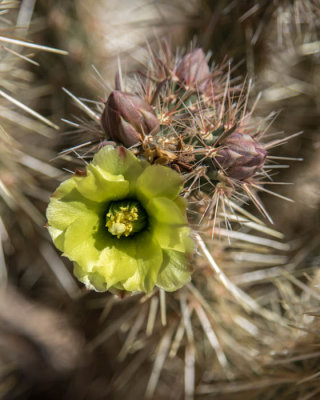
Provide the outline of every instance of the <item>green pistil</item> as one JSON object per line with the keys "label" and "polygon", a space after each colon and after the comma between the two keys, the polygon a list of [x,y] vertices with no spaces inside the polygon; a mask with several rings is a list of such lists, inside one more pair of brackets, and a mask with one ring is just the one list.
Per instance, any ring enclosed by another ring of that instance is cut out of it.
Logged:
{"label": "green pistil", "polygon": [[139,202],[135,200],[123,200],[119,201],[115,201],[110,203],[106,216],[106,226],[111,234],[115,236],[119,239],[123,236],[127,237],[135,233],[139,232],[145,228],[147,224],[147,215],[145,211]]}

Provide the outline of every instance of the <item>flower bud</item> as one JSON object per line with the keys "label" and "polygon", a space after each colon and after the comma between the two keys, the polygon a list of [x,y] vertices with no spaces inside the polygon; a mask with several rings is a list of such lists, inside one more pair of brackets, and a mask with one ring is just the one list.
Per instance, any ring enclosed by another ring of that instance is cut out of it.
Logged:
{"label": "flower bud", "polygon": [[217,167],[222,168],[228,177],[239,180],[244,180],[253,176],[263,165],[267,155],[267,151],[262,146],[262,145],[249,135],[237,132],[233,132],[223,143],[221,147],[217,151],[215,158]]}
{"label": "flower bud", "polygon": [[175,73],[179,80],[181,82],[191,89],[197,90],[202,93],[206,92],[211,81],[210,76],[210,72],[209,67],[207,63],[204,51],[200,47],[191,52],[186,54],[182,59],[177,67]]}
{"label": "flower bud", "polygon": [[143,134],[157,133],[160,128],[158,119],[153,109],[145,100],[134,94],[118,91],[113,91],[110,95],[105,105],[105,108],[101,117],[101,123],[104,130],[109,138],[118,142],[120,142],[127,147],[137,144]]}

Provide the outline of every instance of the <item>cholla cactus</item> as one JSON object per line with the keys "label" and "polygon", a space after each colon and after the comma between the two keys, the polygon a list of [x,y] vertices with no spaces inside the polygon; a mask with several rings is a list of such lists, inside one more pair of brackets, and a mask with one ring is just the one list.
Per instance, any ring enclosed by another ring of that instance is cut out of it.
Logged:
{"label": "cholla cactus", "polygon": [[[170,278],[173,292],[165,294],[170,288],[161,284],[161,272],[148,289],[140,280],[130,286],[130,278],[111,273],[120,264],[110,253],[130,230],[124,221],[123,214],[129,212],[128,204],[117,204],[115,210],[105,200],[103,210],[103,236],[113,234],[112,244],[105,240],[106,248],[79,230],[89,208],[87,199],[79,202],[81,196],[99,203],[104,195],[113,195],[112,190],[101,184],[106,179],[127,180],[125,173],[104,168],[103,176],[98,183],[93,180],[89,186],[77,187],[89,177],[80,172],[62,184],[51,201],[48,212],[49,228],[56,244],[76,264],[81,263],[75,270],[79,279],[98,290],[117,289],[134,293],[129,299],[128,311],[124,315],[118,311],[111,325],[99,333],[92,343],[93,347],[101,345],[119,327],[128,333],[119,356],[122,360],[130,353],[138,354],[135,363],[148,358],[160,337],[150,378],[147,383],[146,396],[150,398],[154,395],[165,360],[175,357],[181,348],[185,355],[185,390],[187,398],[193,398],[195,387],[195,359],[208,351],[213,351],[218,359],[215,368],[219,370],[219,377],[228,378],[239,373],[244,361],[249,362],[248,369],[256,370],[259,366],[254,361],[257,352],[246,354],[243,345],[239,351],[235,351],[235,341],[257,340],[259,333],[264,332],[259,341],[263,353],[277,344],[274,330],[287,339],[293,331],[283,326],[281,317],[270,309],[274,296],[263,306],[253,288],[256,282],[254,272],[266,283],[275,275],[264,275],[262,266],[275,266],[286,262],[286,256],[280,253],[288,250],[288,246],[278,241],[283,236],[268,227],[242,207],[251,198],[260,211],[271,220],[256,193],[267,182],[273,166],[269,149],[284,142],[281,138],[264,143],[265,123],[252,117],[254,106],[248,111],[248,89],[231,76],[229,65],[210,67],[202,49],[194,49],[183,55],[173,56],[165,43],[157,55],[149,52],[146,69],[127,77],[125,85],[120,70],[116,80],[116,89],[92,109],[83,101],[70,94],[91,119],[76,123],[76,133],[82,135],[80,144],[62,152],[61,158],[75,153],[77,165],[95,160],[86,167],[88,172],[98,164],[97,157],[107,164],[113,165],[107,153],[114,154],[122,148],[148,169],[161,168],[146,185],[162,187],[167,182],[161,171],[169,171],[184,180],[184,188],[175,183],[174,197],[180,194],[180,210],[187,210],[187,221],[197,248],[194,252],[192,283],[186,285],[187,279]],[[226,268],[237,260],[244,276],[248,274],[249,290],[240,288],[242,275]],[[235,339],[227,333],[233,323],[249,328]],[[72,239],[65,220],[78,214],[80,209],[82,217],[78,217]],[[188,271],[188,247],[184,246],[184,263],[177,264],[173,256],[171,261],[182,271]],[[88,260],[81,249],[91,247],[92,242],[98,252],[93,259]],[[164,207],[148,215],[161,220],[168,210]],[[116,308],[118,300],[108,296],[106,310]],[[250,229],[275,237],[276,241],[254,235]],[[106,254],[98,279],[96,275],[102,253]],[[251,314],[256,315],[257,327],[251,328],[249,319]],[[164,230],[165,237],[172,243],[170,232]],[[140,257],[137,252],[132,258],[135,265]],[[220,241],[212,238],[215,233],[220,235]],[[133,164],[130,170],[133,175],[137,172]],[[122,250],[127,256],[131,249],[125,250],[125,245]],[[239,231],[230,229],[233,222]],[[69,200],[78,211],[71,210]],[[130,382],[124,370],[124,381]],[[149,201],[153,201],[148,188]],[[135,292],[148,292],[145,296]],[[252,260],[251,264],[240,260]],[[144,350],[139,354],[142,342]],[[277,267],[272,273],[279,274]],[[115,200],[122,201],[125,195]],[[233,313],[230,321],[229,309]],[[198,343],[196,333],[201,339]],[[134,274],[140,269],[135,267]]]}
{"label": "cholla cactus", "polygon": [[[105,103],[98,104],[98,113],[91,110],[80,100],[76,100],[96,122],[90,126],[90,132],[95,132],[96,138],[92,135],[90,141],[72,149],[73,152],[84,148],[88,156],[88,143],[94,153],[100,145],[108,143],[117,146],[126,146],[137,158],[149,163],[173,169],[183,177],[185,185],[180,195],[188,201],[188,222],[195,232],[196,241],[200,240],[197,232],[213,236],[216,231],[223,232],[215,226],[219,213],[223,213],[226,223],[226,228],[230,228],[228,219],[241,221],[233,211],[246,201],[246,196],[250,198],[261,212],[271,220],[255,192],[260,189],[267,191],[262,185],[269,178],[268,149],[275,145],[281,144],[283,140],[276,140],[270,143],[260,142],[265,132],[263,124],[257,124],[252,117],[252,111],[247,111],[248,96],[245,86],[236,85],[229,72],[225,72],[224,67],[214,66],[210,68],[203,50],[199,48],[194,49],[182,56],[173,56],[165,42],[157,55],[150,53],[146,70],[135,74],[128,80],[124,92],[121,72],[116,77],[117,90],[112,91]],[[105,190],[96,185],[95,197],[103,196]],[[164,183],[159,170],[158,182],[159,188]],[[76,188],[84,195],[82,189]],[[88,123],[84,129],[88,130]]]}
{"label": "cholla cactus", "polygon": [[[188,200],[188,218],[200,250],[194,259],[192,282],[174,293],[166,293],[156,288],[146,295],[136,294],[123,299],[112,295],[82,291],[84,297],[72,307],[66,306],[73,316],[79,312],[86,336],[90,338],[89,351],[94,347],[102,362],[96,362],[92,369],[94,377],[84,373],[80,379],[87,394],[87,388],[115,398],[126,398],[128,393],[134,398],[142,398],[147,386],[147,397],[167,400],[185,397],[258,398],[265,396],[280,398],[276,387],[282,385],[288,394],[282,398],[297,398],[296,390],[302,386],[309,388],[299,397],[317,396],[317,383],[308,379],[308,373],[317,377],[317,354],[312,346],[302,345],[297,355],[295,343],[304,341],[305,333],[296,327],[311,330],[316,328],[302,313],[317,306],[316,282],[307,283],[314,275],[309,263],[304,263],[302,271],[297,268],[297,258],[284,265],[286,257],[278,253],[289,248],[283,243],[258,236],[253,229],[278,238],[282,237],[251,216],[243,205],[246,200],[246,188],[256,197],[256,185],[268,188],[263,170],[271,177],[274,168],[271,152],[262,135],[265,125],[244,110],[246,91],[222,68],[210,68],[204,52],[200,49],[175,57],[163,48],[159,56],[163,65],[157,64],[148,56],[149,73],[144,71],[131,81],[126,76],[126,83],[116,84],[116,92],[135,98],[138,122],[126,113],[120,118],[114,118],[113,129],[103,126],[104,103],[100,100],[94,110],[85,105],[94,103],[76,99],[93,121],[77,121],[77,129],[82,133],[78,145],[70,151],[76,155],[77,168],[84,166],[107,140],[114,146],[124,145],[142,161],[162,164],[185,176],[186,182],[182,195]],[[259,18],[270,5],[302,5],[312,3],[299,1],[259,2],[260,8],[252,0],[243,4],[224,0],[217,2],[190,2],[197,5],[206,3],[213,11],[205,13],[210,26],[203,30],[208,40],[211,27],[217,45],[213,47],[215,57],[238,54],[241,59],[246,58],[238,40],[239,24],[246,37],[248,66],[251,60],[252,50],[259,35],[270,39],[277,29],[265,29],[268,18]],[[175,143],[165,143],[165,137],[183,136],[187,127],[190,132],[195,132],[190,153],[176,156],[178,148]],[[210,135],[216,127],[233,120],[239,124],[216,143]],[[212,157],[192,159],[195,147],[201,151],[205,146],[215,148],[216,152]],[[147,105],[158,128],[154,132],[141,113],[142,103]],[[117,219],[111,211],[107,222],[112,230],[119,233],[123,228]],[[77,79],[78,92],[84,93],[88,74],[84,71],[85,79]],[[180,97],[181,103],[175,110],[174,101],[162,102],[166,93],[172,97]],[[285,124],[285,131],[298,130],[290,115]],[[202,167],[208,177],[191,175],[198,166]],[[85,50],[86,59],[97,66],[100,61]],[[316,368],[307,370],[305,357],[314,362]],[[296,79],[292,87],[287,84],[289,94],[297,93]],[[279,223],[277,207],[268,208]],[[90,30],[90,40],[96,47],[97,36]],[[274,78],[269,69],[268,77],[272,76],[278,86],[286,81]],[[282,15],[286,32],[287,13],[284,8]],[[117,45],[119,41],[119,30],[113,28]],[[192,98],[183,99],[187,91],[193,91]],[[242,391],[247,389],[259,392],[256,396]],[[176,11],[172,15],[173,27],[178,19]],[[108,359],[117,371],[109,371]],[[99,65],[99,70],[106,80],[106,72]],[[280,367],[269,365],[280,359]],[[97,27],[97,12],[92,12]],[[110,91],[101,96],[107,101]],[[271,109],[284,108],[276,103]],[[79,41],[79,29],[73,29]],[[175,120],[167,114],[172,109]],[[83,2],[77,1],[77,12]],[[99,366],[102,379],[97,378]],[[112,136],[119,126],[118,136]],[[304,204],[309,202],[303,193]],[[296,190],[303,192],[299,183]],[[78,178],[84,178],[78,169]],[[307,272],[301,280],[298,275]],[[82,379],[85,374],[89,385]],[[263,51],[264,61],[269,59]],[[97,311],[101,313],[98,324]],[[232,13],[238,9],[241,15]],[[204,18],[198,18],[204,26]],[[65,33],[66,40],[72,36]],[[185,374],[185,389],[182,383]],[[190,6],[182,2],[183,8]],[[281,97],[283,92],[275,90]],[[208,48],[209,39],[204,45]]]}

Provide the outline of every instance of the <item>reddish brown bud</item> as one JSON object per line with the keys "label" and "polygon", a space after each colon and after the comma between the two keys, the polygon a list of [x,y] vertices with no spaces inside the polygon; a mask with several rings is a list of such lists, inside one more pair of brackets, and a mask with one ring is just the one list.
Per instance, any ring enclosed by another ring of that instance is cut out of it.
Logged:
{"label": "reddish brown bud", "polygon": [[223,144],[218,150],[215,157],[217,168],[223,168],[225,174],[231,178],[239,180],[244,180],[253,176],[263,165],[267,155],[267,151],[262,146],[262,145],[253,138],[247,134],[233,132],[223,143]]}
{"label": "reddish brown bud", "polygon": [[175,72],[180,82],[184,83],[188,88],[192,89],[197,90],[202,93],[205,93],[211,81],[210,76],[210,72],[209,67],[207,63],[204,51],[200,48],[198,48],[185,55],[180,62]]}
{"label": "reddish brown bud", "polygon": [[110,95],[105,105],[105,108],[101,117],[101,123],[104,130],[109,138],[121,143],[127,147],[139,143],[142,134],[157,133],[160,128],[159,121],[153,109],[145,100],[134,94],[118,91],[113,91]]}

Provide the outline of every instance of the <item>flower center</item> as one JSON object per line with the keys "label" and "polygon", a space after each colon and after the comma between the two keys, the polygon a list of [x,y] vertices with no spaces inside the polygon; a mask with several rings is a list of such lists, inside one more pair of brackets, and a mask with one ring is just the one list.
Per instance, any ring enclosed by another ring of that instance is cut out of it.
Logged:
{"label": "flower center", "polygon": [[146,227],[147,223],[147,216],[146,212],[139,202],[135,200],[122,200],[120,201],[115,201],[110,203],[106,216],[106,226],[108,230],[112,235],[117,236],[118,239],[123,236],[127,237],[135,233],[139,232]]}

